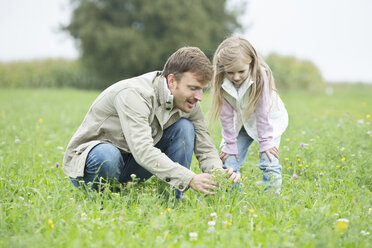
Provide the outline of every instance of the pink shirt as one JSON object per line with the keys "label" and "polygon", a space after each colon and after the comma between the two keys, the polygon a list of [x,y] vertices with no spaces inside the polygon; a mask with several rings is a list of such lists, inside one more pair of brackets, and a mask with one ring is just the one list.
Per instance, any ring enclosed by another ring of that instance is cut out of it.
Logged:
{"label": "pink shirt", "polygon": [[[270,98],[268,78],[264,76],[264,86],[262,94],[258,102],[255,110],[256,118],[256,125],[258,136],[259,148],[259,152],[263,152],[272,148],[276,146],[273,141],[273,128],[269,121],[270,102]],[[225,142],[222,152],[229,154],[238,154],[237,139],[238,134],[240,130],[235,130],[234,121],[234,110],[230,103],[223,97],[223,102],[222,109],[220,115],[220,120],[222,127],[222,136]],[[239,91],[240,86],[236,86],[236,90]]]}

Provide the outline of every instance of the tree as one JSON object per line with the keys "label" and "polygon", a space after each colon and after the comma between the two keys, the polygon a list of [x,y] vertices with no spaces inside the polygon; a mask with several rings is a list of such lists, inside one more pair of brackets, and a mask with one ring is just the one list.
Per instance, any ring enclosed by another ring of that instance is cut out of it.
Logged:
{"label": "tree", "polygon": [[299,89],[303,89],[311,91],[322,91],[324,87],[324,82],[321,73],[317,67],[310,61],[305,60],[301,60],[291,56],[283,56],[273,53],[266,57],[266,61],[272,70],[276,85],[279,90]]}
{"label": "tree", "polygon": [[197,46],[203,50],[210,59],[216,47],[225,37],[242,28],[237,19],[243,12],[244,8],[229,10],[226,6],[228,0],[73,0],[74,8],[70,24],[64,28],[77,42],[83,63],[105,81],[100,87],[102,88],[120,79],[131,77],[153,70],[161,70],[169,55],[182,46]]}

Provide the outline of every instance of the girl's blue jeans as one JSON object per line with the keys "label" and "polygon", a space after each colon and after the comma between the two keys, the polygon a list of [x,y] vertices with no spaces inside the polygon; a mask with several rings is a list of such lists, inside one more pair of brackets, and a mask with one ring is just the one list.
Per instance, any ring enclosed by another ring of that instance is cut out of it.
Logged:
{"label": "girl's blue jeans", "polygon": [[[135,174],[140,181],[145,181],[153,175],[138,164],[130,153],[121,153],[119,149],[113,145],[108,143],[100,143],[91,150],[87,157],[84,172],[84,176],[81,178],[71,179],[72,183],[77,187],[79,187],[79,181],[84,181],[85,184],[92,183],[92,188],[97,190],[100,182],[108,182],[117,181],[121,183],[125,183],[132,180],[131,175]],[[182,118],[164,130],[162,138],[155,146],[168,156],[171,160],[180,164],[189,169],[191,163],[194,147],[195,132],[193,124],[187,119]],[[177,199],[180,199],[183,193],[178,190],[173,191]]]}
{"label": "girl's blue jeans", "polygon": [[[267,153],[262,153],[261,158],[259,162],[259,167],[263,172],[263,182],[266,188],[264,189],[267,190],[274,189],[276,193],[280,193],[280,189],[282,182],[282,177],[281,175],[282,167],[279,163],[279,160],[273,155],[271,155],[272,162],[271,163],[266,154]],[[238,152],[239,161],[236,160],[235,156],[230,156],[226,159],[224,164],[224,168],[233,168],[234,172],[239,173],[239,169],[244,163],[247,156],[248,150],[253,141],[253,140],[247,133],[243,127],[240,131],[237,138]],[[278,149],[280,144],[280,136],[276,138],[275,137],[274,142]]]}

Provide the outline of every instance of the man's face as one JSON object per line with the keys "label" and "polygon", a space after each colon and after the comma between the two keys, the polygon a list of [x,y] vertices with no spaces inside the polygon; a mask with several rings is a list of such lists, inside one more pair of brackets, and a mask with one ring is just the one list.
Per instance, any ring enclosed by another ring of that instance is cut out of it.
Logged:
{"label": "man's face", "polygon": [[197,102],[202,100],[203,89],[207,87],[207,84],[204,84],[198,81],[193,73],[189,72],[184,72],[179,80],[177,81],[173,73],[167,76],[168,83],[168,87],[174,97],[174,108],[177,108],[186,113],[190,113]]}

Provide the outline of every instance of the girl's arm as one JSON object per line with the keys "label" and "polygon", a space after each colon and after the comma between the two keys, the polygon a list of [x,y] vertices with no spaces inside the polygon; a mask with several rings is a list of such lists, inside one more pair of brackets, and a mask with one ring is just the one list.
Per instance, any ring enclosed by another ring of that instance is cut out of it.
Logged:
{"label": "girl's arm", "polygon": [[261,97],[258,102],[255,110],[256,116],[256,122],[258,135],[259,149],[259,153],[264,152],[276,147],[273,141],[273,128],[269,121],[269,114],[271,101],[269,89],[269,81],[266,73],[264,69],[262,69],[261,72],[263,76],[264,80],[264,86]]}
{"label": "girl's arm", "polygon": [[222,128],[222,136],[225,142],[225,144],[223,148],[222,147],[222,152],[228,154],[238,154],[237,141],[237,136],[234,125],[234,112],[233,108],[229,102],[224,98],[223,97],[223,102],[221,111],[220,116],[220,120]]}

